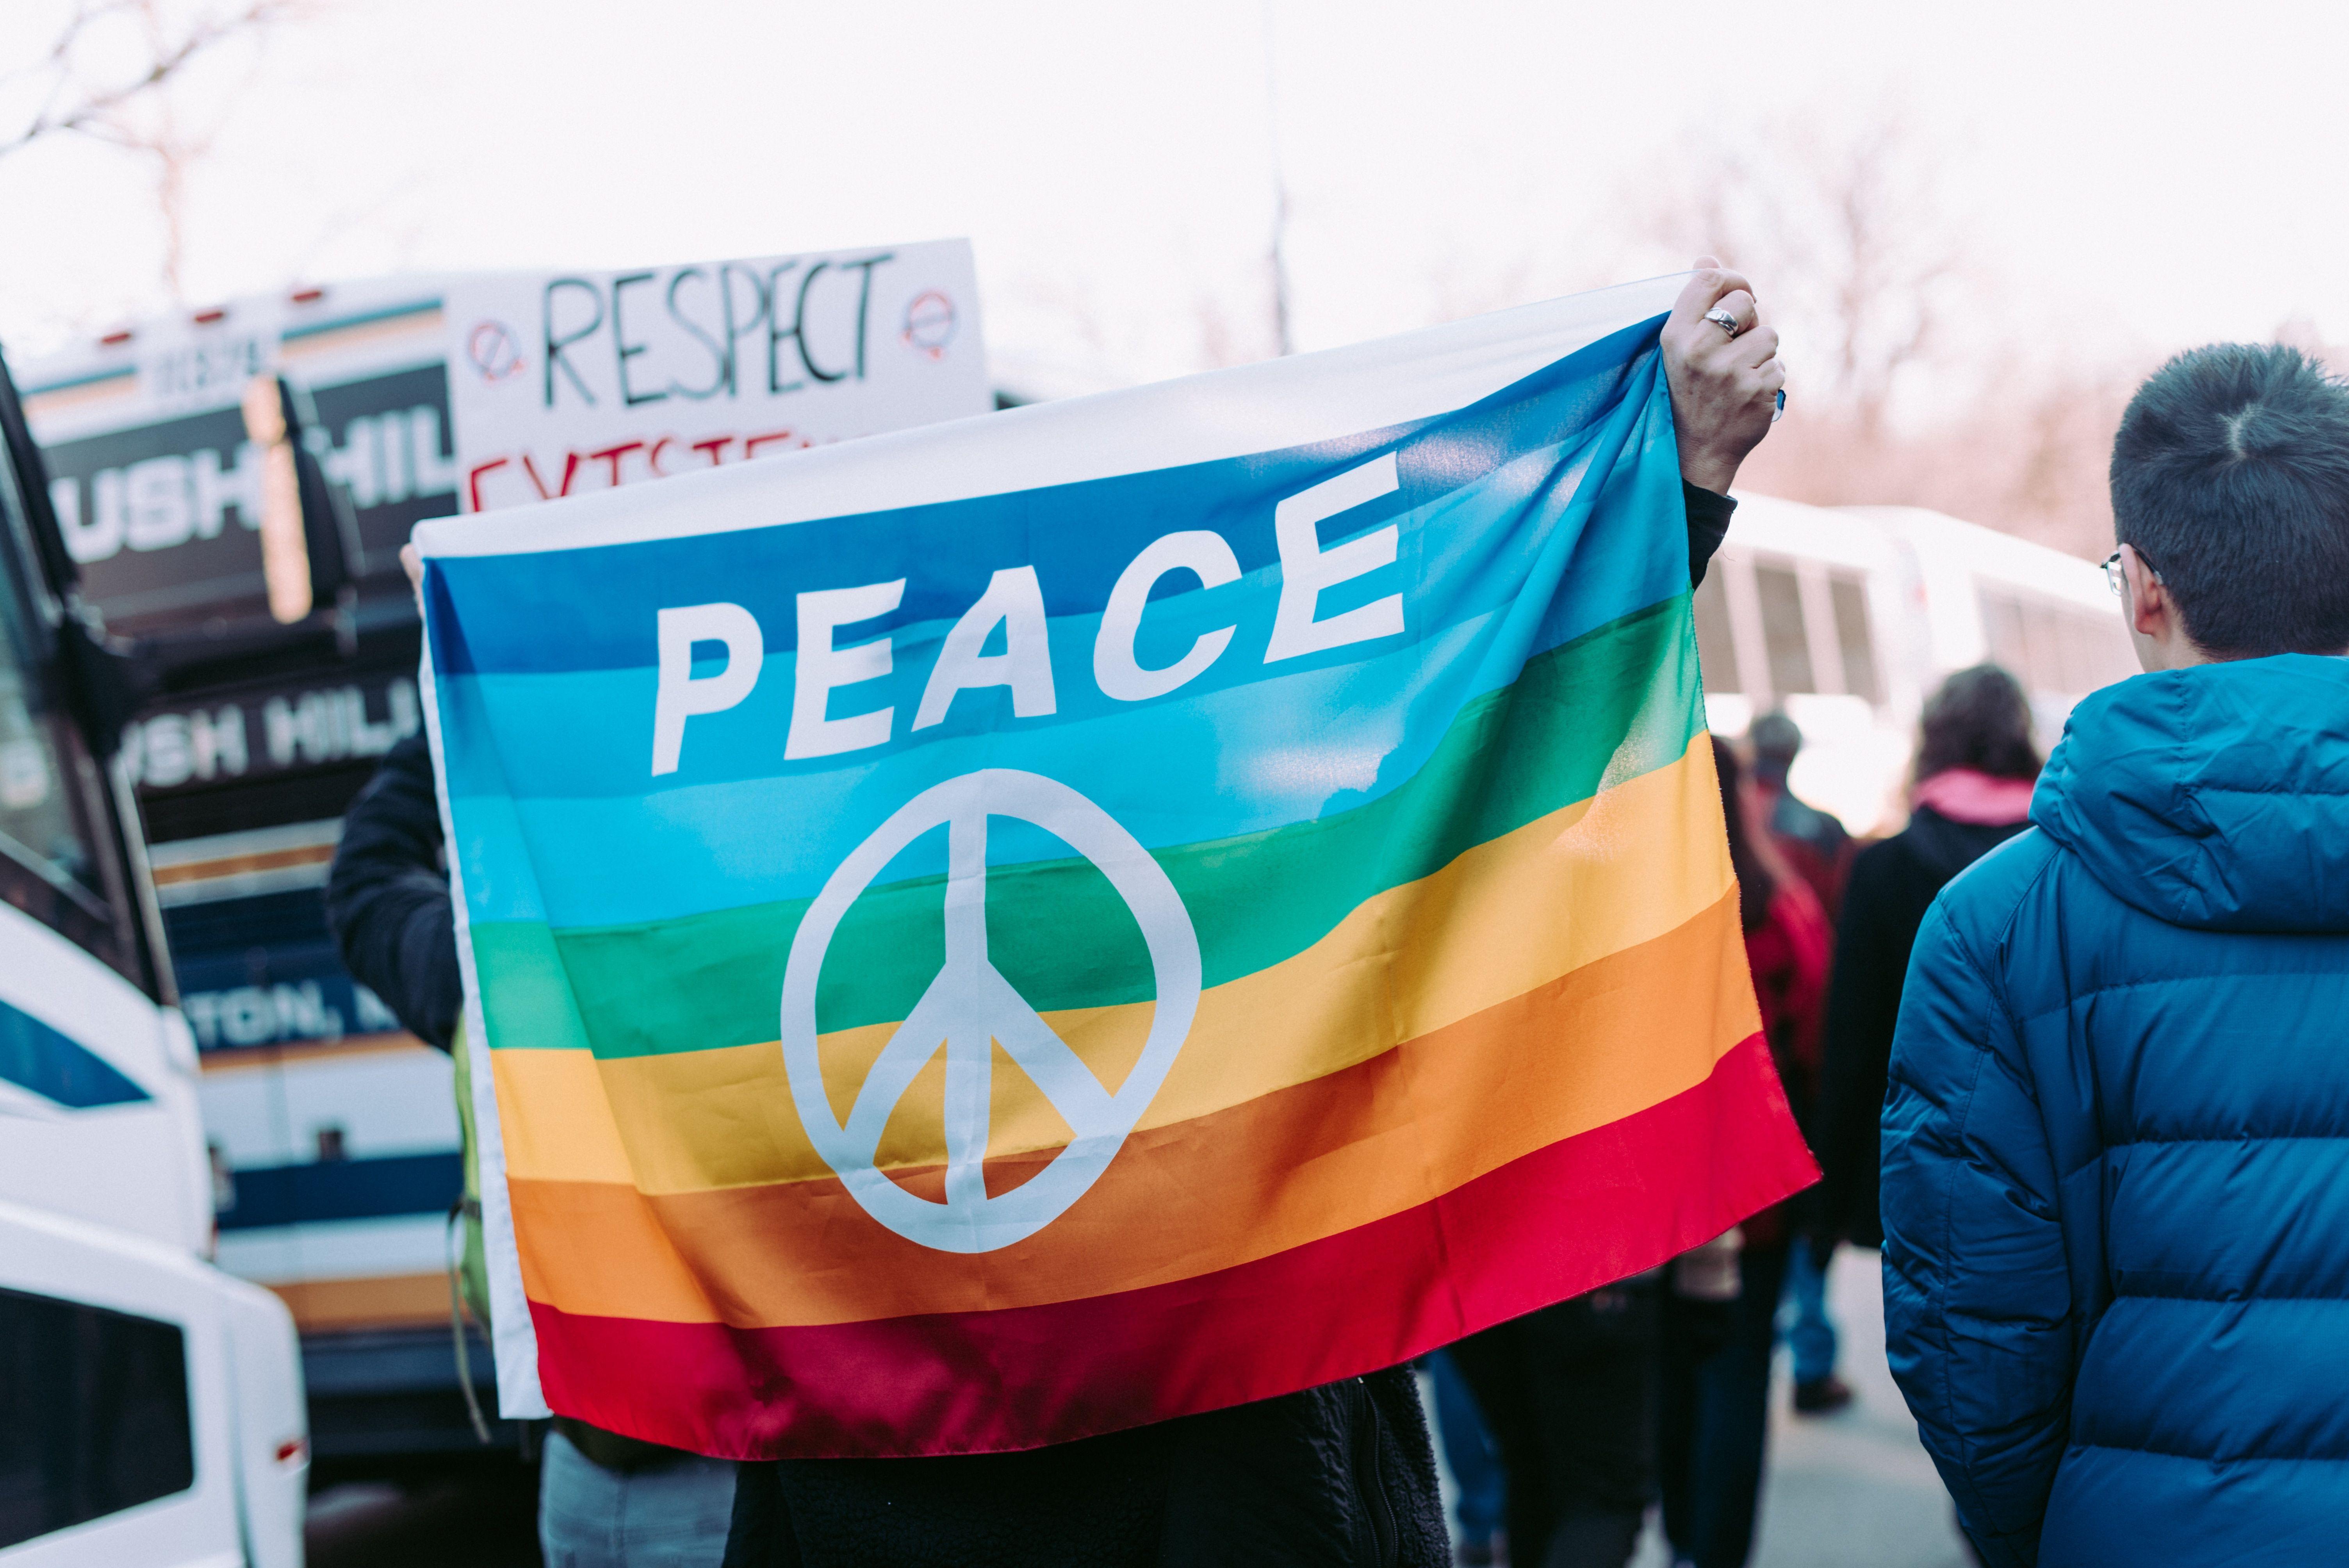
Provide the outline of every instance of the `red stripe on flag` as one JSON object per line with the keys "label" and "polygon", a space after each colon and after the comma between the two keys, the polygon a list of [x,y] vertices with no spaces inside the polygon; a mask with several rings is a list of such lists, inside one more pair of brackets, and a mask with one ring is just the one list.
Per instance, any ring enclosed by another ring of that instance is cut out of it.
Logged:
{"label": "red stripe on flag", "polygon": [[1705,1082],[1642,1111],[1541,1149],[1415,1208],[1247,1264],[1173,1284],[1042,1305],[810,1326],[750,1328],[575,1315],[533,1302],[543,1387],[553,1409],[616,1432],[715,1456],[745,1459],[899,1456],[1012,1450],[1073,1439],[1270,1397],[1392,1366],[1482,1328],[1657,1264],[1816,1180],[1761,1035],[1727,1052]]}

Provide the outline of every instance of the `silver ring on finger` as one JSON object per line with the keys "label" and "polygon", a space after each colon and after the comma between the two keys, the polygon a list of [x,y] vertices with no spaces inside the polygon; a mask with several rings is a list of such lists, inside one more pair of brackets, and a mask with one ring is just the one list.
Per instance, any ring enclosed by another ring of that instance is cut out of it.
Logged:
{"label": "silver ring on finger", "polygon": [[1717,307],[1707,312],[1702,319],[1718,325],[1731,339],[1739,336],[1745,328],[1736,315],[1725,309]]}

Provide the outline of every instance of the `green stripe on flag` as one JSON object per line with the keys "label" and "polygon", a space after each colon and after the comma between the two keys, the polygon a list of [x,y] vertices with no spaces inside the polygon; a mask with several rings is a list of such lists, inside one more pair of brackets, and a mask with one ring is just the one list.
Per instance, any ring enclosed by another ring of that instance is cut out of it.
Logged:
{"label": "green stripe on flag", "polygon": [[[1199,936],[1206,985],[1218,985],[1281,962],[1310,946],[1366,899],[1437,871],[1464,851],[1615,785],[1678,760],[1704,723],[1687,596],[1627,615],[1528,662],[1516,683],[1467,703],[1421,770],[1382,797],[1326,818],[1154,852],[1183,898]],[[471,929],[493,1046],[502,1048],[590,1045],[602,1058],[697,1050],[772,1040],[790,943],[809,901],[792,900],[647,924],[553,933],[540,923],[477,923]],[[1076,858],[988,870],[989,959],[1040,1012],[1147,1001],[1153,991],[1140,934],[1118,896],[1091,863]],[[943,965],[942,877],[934,875],[873,888],[859,899],[833,938],[819,990],[819,1027],[827,1031],[903,1018]]]}

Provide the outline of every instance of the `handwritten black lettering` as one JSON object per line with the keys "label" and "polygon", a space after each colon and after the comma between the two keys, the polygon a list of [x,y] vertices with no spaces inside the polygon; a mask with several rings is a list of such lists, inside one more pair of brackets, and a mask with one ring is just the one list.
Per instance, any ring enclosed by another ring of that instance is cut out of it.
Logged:
{"label": "handwritten black lettering", "polygon": [[816,364],[810,351],[805,327],[805,320],[809,295],[817,278],[833,264],[827,261],[819,261],[802,277],[798,295],[793,331],[800,359],[807,373],[821,382],[833,383],[843,379],[851,373],[847,370],[826,371]]}
{"label": "handwritten black lettering", "polygon": [[[595,333],[604,325],[605,311],[601,291],[597,284],[585,278],[556,278],[547,283],[543,297],[543,339],[544,350],[543,401],[548,409],[555,407],[554,375],[558,365],[580,396],[590,407],[595,406],[595,398],[563,351]],[[556,293],[566,289],[585,292],[594,303],[595,316],[582,328],[558,338],[554,327]]]}
{"label": "handwritten black lettering", "polygon": [[861,260],[842,263],[843,269],[854,269],[862,272],[857,314],[855,376],[860,381],[865,378],[869,307],[874,269],[894,259],[894,253],[882,253]]}
{"label": "handwritten black lettering", "polygon": [[681,285],[690,279],[708,282],[708,275],[700,267],[686,267],[673,273],[665,294],[670,318],[706,347],[713,361],[713,378],[708,387],[698,389],[689,387],[672,378],[669,392],[694,400],[704,400],[727,388],[730,377],[727,351],[679,307],[678,294]]}
{"label": "handwritten black lettering", "polygon": [[657,275],[651,271],[618,275],[613,280],[611,311],[617,380],[626,406],[632,407],[642,404],[664,400],[668,397],[667,390],[636,394],[628,384],[628,360],[647,352],[651,345],[628,343],[623,322],[623,306],[626,287],[653,282]]}
{"label": "handwritten black lettering", "polygon": [[[782,276],[799,264],[795,260],[782,263],[771,270],[765,281],[763,292],[769,303],[767,359],[769,389],[771,396],[798,390],[806,385],[802,380],[784,386],[779,377],[779,346],[785,338],[796,338],[801,331],[797,319],[788,330],[781,325],[780,311],[774,307],[779,303],[778,287]],[[800,297],[803,309],[806,289],[803,282]],[[818,263],[814,270],[821,271],[825,263]],[[803,347],[801,356],[804,363],[805,357]]]}
{"label": "handwritten black lettering", "polygon": [[[720,266],[719,281],[726,335],[724,364],[724,385],[730,399],[738,395],[739,343],[742,337],[753,332],[767,320],[770,308],[770,289],[755,272],[727,263]],[[733,281],[737,273],[750,284],[756,302],[756,310],[748,317],[737,322]]]}

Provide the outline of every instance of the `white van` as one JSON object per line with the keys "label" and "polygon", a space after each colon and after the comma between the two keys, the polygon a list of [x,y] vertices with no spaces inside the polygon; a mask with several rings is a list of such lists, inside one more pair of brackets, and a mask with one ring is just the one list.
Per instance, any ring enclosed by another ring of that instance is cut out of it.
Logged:
{"label": "white van", "polygon": [[1761,713],[1783,707],[1806,737],[1789,784],[1799,797],[1834,813],[1856,834],[1897,829],[1905,814],[1902,794],[1922,701],[1949,672],[1988,660],[2009,668],[2030,693],[2043,749],[2054,742],[2073,706],[2088,692],[2138,672],[2118,608],[2095,563],[1922,508],[1822,507],[1746,494],[1694,603],[1711,727],[1733,739]]}
{"label": "white van", "polygon": [[169,1245],[52,1212],[0,1202],[0,1554],[7,1568],[299,1568],[308,1460],[296,1345],[289,1315],[274,1296]]}
{"label": "white van", "polygon": [[107,711],[119,708],[106,666],[74,620],[75,579],[41,496],[40,469],[3,364],[0,367],[0,1563],[9,1568],[293,1567],[300,1563],[308,1446],[295,1326],[277,1297],[212,1266],[212,1185],[197,1105],[197,1053],[174,996],[126,777],[109,754]]}

